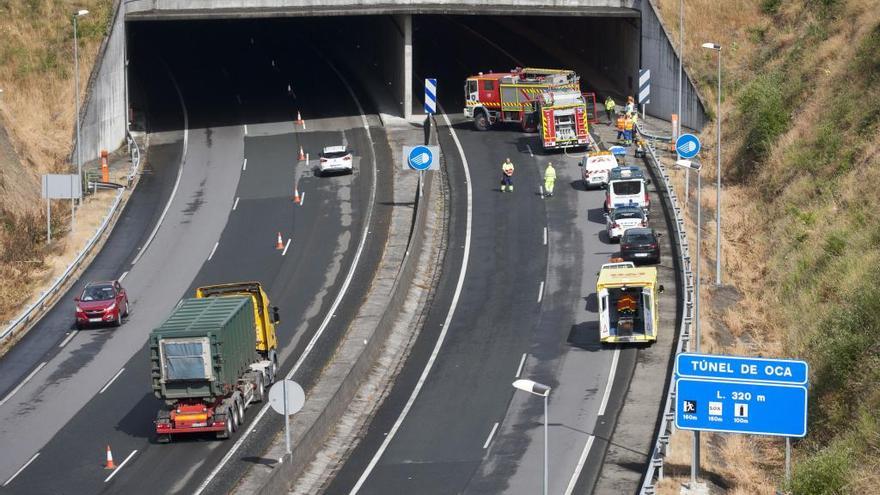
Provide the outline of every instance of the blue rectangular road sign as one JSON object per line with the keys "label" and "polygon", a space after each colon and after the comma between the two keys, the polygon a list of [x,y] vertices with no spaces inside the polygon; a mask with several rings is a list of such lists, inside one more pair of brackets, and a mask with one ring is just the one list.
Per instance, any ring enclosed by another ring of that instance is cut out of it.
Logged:
{"label": "blue rectangular road sign", "polygon": [[808,364],[804,361],[785,359],[772,359],[687,353],[679,353],[676,358],[676,375],[682,377],[700,378],[718,380],[734,380],[743,381],[803,385],[807,384],[808,372]]}
{"label": "blue rectangular road sign", "polygon": [[679,429],[796,437],[805,437],[807,429],[807,388],[803,385],[789,385],[766,383],[712,381],[688,378],[678,378],[677,383],[675,424]]}

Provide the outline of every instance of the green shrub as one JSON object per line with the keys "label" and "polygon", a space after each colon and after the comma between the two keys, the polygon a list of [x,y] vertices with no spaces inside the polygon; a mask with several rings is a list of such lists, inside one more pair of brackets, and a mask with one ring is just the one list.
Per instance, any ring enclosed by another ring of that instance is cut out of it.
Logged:
{"label": "green shrub", "polygon": [[781,0],[763,0],[761,4],[761,8],[762,12],[768,15],[773,15],[777,13],[782,2]]}
{"label": "green shrub", "polygon": [[788,488],[795,495],[842,495],[848,493],[847,484],[851,468],[850,463],[851,454],[845,447],[831,446],[794,465],[791,481]]}
{"label": "green shrub", "polygon": [[784,82],[778,73],[761,74],[744,88],[738,98],[738,105],[746,133],[746,151],[760,161],[766,158],[774,141],[786,130],[790,121],[790,110],[787,105],[781,89]]}

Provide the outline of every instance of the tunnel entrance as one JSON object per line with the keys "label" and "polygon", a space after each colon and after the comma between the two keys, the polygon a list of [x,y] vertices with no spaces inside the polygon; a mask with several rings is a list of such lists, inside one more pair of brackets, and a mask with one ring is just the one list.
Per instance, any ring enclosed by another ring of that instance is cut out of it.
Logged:
{"label": "tunnel entrance", "polygon": [[191,128],[293,120],[298,111],[312,118],[337,116],[352,110],[338,103],[348,97],[335,85],[326,83],[339,71],[371,113],[403,114],[407,86],[405,64],[407,23],[411,22],[411,77],[408,82],[413,114],[422,114],[423,77],[437,77],[440,103],[449,114],[461,113],[463,105],[464,78],[481,71],[504,71],[516,66],[572,68],[582,76],[582,90],[620,97],[634,92],[633,79],[638,73],[640,54],[640,30],[638,17],[466,16],[422,15],[411,16],[374,15],[363,16],[181,21],[130,21],[127,25],[130,106],[136,121],[141,120],[153,131],[182,126],[180,99],[186,102]]}

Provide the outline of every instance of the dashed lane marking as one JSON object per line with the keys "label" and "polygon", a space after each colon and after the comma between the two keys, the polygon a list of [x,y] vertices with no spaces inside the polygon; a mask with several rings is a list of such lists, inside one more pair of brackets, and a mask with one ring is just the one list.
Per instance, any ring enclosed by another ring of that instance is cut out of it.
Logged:
{"label": "dashed lane marking", "polygon": [[518,378],[520,377],[527,357],[527,353],[523,353],[518,367],[517,370],[515,377]]}
{"label": "dashed lane marking", "polygon": [[499,422],[495,422],[493,427],[488,436],[483,446],[483,449],[487,449],[491,442],[491,441],[499,426]]}
{"label": "dashed lane marking", "polygon": [[123,367],[109,380],[99,392],[99,394],[101,394],[106,391],[113,382],[124,372],[125,368]]}
{"label": "dashed lane marking", "polygon": [[6,487],[10,483],[40,455],[40,452],[37,452],[17,471],[9,478],[3,483],[2,487]]}
{"label": "dashed lane marking", "polygon": [[288,238],[285,244],[285,246],[282,253],[282,256],[285,256],[287,252],[290,245],[292,239],[290,238]]}
{"label": "dashed lane marking", "polygon": [[73,339],[78,332],[77,330],[74,330],[69,333],[69,335],[59,344],[59,348],[62,348]]}
{"label": "dashed lane marking", "polygon": [[219,244],[219,241],[217,241],[213,247],[209,256],[207,259],[209,261],[211,260],[217,249]]}
{"label": "dashed lane marking", "polygon": [[104,481],[106,483],[110,481],[139,450],[133,450],[113,471]]}

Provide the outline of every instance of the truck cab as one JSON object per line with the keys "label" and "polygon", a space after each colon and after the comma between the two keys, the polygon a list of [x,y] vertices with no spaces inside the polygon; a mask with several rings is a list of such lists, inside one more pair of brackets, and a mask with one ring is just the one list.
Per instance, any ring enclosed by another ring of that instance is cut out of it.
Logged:
{"label": "truck cab", "polygon": [[[277,346],[277,339],[275,329],[275,325],[280,322],[279,310],[277,306],[270,306],[270,300],[259,282],[244,282],[242,283],[234,283],[203,286],[196,289],[195,298],[247,296],[252,299],[254,311],[254,318],[256,326],[256,350],[265,358],[274,358]],[[270,359],[274,364],[277,359]]]}
{"label": "truck cab", "polygon": [[659,328],[658,295],[664,291],[663,285],[657,285],[657,272],[655,267],[635,267],[631,265],[610,264],[602,266],[597,281],[597,295],[599,314],[599,324],[600,342],[605,343],[619,343],[642,342],[648,343],[656,341]]}

